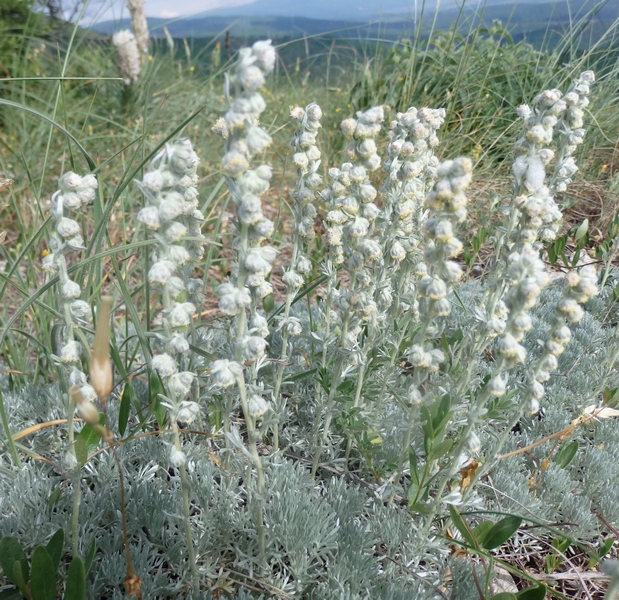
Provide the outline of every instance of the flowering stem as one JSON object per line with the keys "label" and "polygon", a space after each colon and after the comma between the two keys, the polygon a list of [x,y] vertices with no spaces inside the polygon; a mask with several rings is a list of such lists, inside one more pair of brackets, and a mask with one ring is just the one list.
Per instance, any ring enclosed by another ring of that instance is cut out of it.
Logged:
{"label": "flowering stem", "polygon": [[[334,271],[328,279],[325,305],[325,333],[323,337],[323,344],[321,362],[322,373],[326,372],[327,352],[328,348],[327,343],[330,334],[331,316],[331,298],[336,276]],[[316,409],[316,415],[317,415],[313,440],[314,457],[311,474],[311,478],[314,479],[317,470],[319,458],[317,452],[319,433],[319,425],[324,406],[324,390],[321,384],[318,389]]]}
{"label": "flowering stem", "polygon": [[[200,579],[197,569],[195,552],[192,538],[190,514],[189,485],[186,468],[184,464],[180,464],[179,469],[181,482],[185,535],[191,574],[193,582],[194,592],[198,593],[200,589]],[[178,425],[176,419],[172,418],[171,423],[174,439],[174,445],[177,451],[182,451]]]}
{"label": "flowering stem", "polygon": [[[73,558],[79,556],[79,549],[78,545],[79,539],[79,509],[81,501],[81,470],[79,464],[76,464],[73,470],[73,496],[72,513],[71,530],[72,548]],[[72,404],[73,400],[70,400],[70,404]],[[71,427],[70,431],[72,431],[72,423]]]}
{"label": "flowering stem", "polygon": [[[273,400],[277,403],[282,385],[285,366],[288,360],[288,346],[289,332],[286,325],[282,332],[282,351],[276,377],[275,387],[273,393]],[[287,324],[290,313],[290,308],[295,296],[296,289],[288,288],[286,298],[283,318],[283,322]],[[273,448],[276,452],[279,447],[279,422],[275,422],[273,429]],[[295,235],[292,251],[291,265],[295,265],[297,260],[298,250],[298,241]]]}
{"label": "flowering stem", "polygon": [[[315,444],[314,455],[311,476],[313,480],[316,474],[322,452],[327,442],[329,434],[333,408],[336,393],[341,380],[342,370],[344,357],[341,353],[336,359],[333,375],[330,385],[330,389],[326,409],[326,416],[323,431],[321,445]],[[350,310],[347,310],[344,317],[339,341],[338,348],[342,348],[342,344],[346,338],[352,314]],[[349,287],[354,290],[356,282],[356,277],[354,273]]]}
{"label": "flowering stem", "polygon": [[257,496],[255,500],[255,522],[257,530],[259,543],[259,560],[264,562],[266,544],[264,523],[263,516],[263,506],[265,494],[264,473],[262,462],[257,449],[257,433],[255,427],[255,422],[249,411],[245,382],[243,375],[238,375],[237,380],[241,404],[247,427],[249,447],[253,465],[256,471],[257,479]]}

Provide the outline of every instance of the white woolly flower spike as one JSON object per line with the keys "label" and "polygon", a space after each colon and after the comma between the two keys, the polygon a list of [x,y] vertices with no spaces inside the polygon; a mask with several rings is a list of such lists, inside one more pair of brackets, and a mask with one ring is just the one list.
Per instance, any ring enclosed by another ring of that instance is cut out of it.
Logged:
{"label": "white woolly flower spike", "polygon": [[112,40],[118,51],[118,66],[125,85],[129,85],[137,82],[141,71],[141,67],[140,54],[135,36],[130,30],[121,30],[114,34]]}

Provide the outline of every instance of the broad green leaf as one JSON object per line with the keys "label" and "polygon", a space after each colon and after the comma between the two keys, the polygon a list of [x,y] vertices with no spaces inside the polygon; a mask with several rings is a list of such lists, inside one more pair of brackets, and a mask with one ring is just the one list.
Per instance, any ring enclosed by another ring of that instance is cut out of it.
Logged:
{"label": "broad green leaf", "polygon": [[474,528],[472,532],[475,539],[479,540],[485,536],[488,532],[494,525],[493,521],[487,520],[481,522]]}
{"label": "broad green leaf", "polygon": [[7,589],[0,592],[0,600],[22,600],[23,596],[19,589],[13,588],[11,589]]}
{"label": "broad green leaf", "polygon": [[63,598],[65,600],[85,600],[86,596],[86,570],[83,562],[80,557],[74,557],[69,567],[68,572],[65,591]]}
{"label": "broad green leaf", "polygon": [[84,563],[86,575],[89,573],[93,563],[97,548],[96,539],[93,538],[93,541],[86,557],[85,564]]}
{"label": "broad green leaf", "polygon": [[[100,433],[90,424],[85,424],[80,433],[81,437],[83,438],[89,450],[93,449],[97,447],[101,439]],[[104,422],[105,416],[101,413],[99,413],[99,417],[100,425],[102,417]]]}
{"label": "broad green leaf", "polygon": [[555,460],[559,467],[563,469],[567,467],[574,458],[578,450],[579,446],[578,442],[575,440],[563,446],[558,453]]}
{"label": "broad green leaf", "polygon": [[409,451],[409,463],[411,480],[414,480],[418,485],[420,480],[418,469],[418,460],[415,451],[412,447]]}
{"label": "broad green leaf", "polygon": [[468,544],[473,547],[477,547],[476,541],[468,525],[453,505],[449,505],[450,516],[454,525],[463,537]]}
{"label": "broad green leaf", "polygon": [[32,600],[56,600],[56,570],[53,565],[51,557],[44,546],[37,546],[34,551],[32,558],[31,578],[30,585]]}
{"label": "broad green leaf", "polygon": [[56,487],[52,492],[49,497],[47,501],[47,509],[51,512],[54,506],[59,500],[62,494],[62,491],[60,487]]}
{"label": "broad green leaf", "polygon": [[417,498],[419,489],[418,484],[413,481],[411,481],[407,492],[407,498],[409,506],[413,505],[415,502]]}
{"label": "broad green leaf", "polygon": [[[12,578],[14,582],[17,586],[24,597],[30,599],[30,595],[28,590],[27,579],[24,574],[24,570],[22,568],[22,563],[19,561],[15,561],[13,564],[13,569]],[[26,577],[28,574],[26,569],[26,571]]]}
{"label": "broad green leaf", "polygon": [[149,393],[151,401],[151,409],[160,427],[164,427],[167,410],[161,404],[161,400],[160,396],[165,394],[165,390],[157,373],[152,371],[149,378],[149,384],[150,388]]}
{"label": "broad green leaf", "polygon": [[25,553],[18,540],[11,536],[4,536],[0,541],[0,565],[7,579],[16,585],[20,585],[13,579],[14,567],[14,563],[18,562],[21,567],[21,573],[26,584],[29,576],[29,566]]}
{"label": "broad green leaf", "polygon": [[547,591],[547,587],[542,584],[537,585],[529,587],[525,589],[520,591],[516,596],[518,600],[543,600],[546,596]]}
{"label": "broad green leaf", "polygon": [[579,241],[584,238],[584,237],[587,233],[589,228],[589,221],[587,217],[581,224],[580,224],[575,233],[575,241]]}
{"label": "broad green leaf", "polygon": [[500,593],[492,596],[487,600],[517,600],[517,595],[507,592],[502,592]]}
{"label": "broad green leaf", "polygon": [[88,459],[88,445],[86,441],[82,436],[80,432],[76,432],[75,437],[74,449],[76,458],[80,466],[84,466]]}
{"label": "broad green leaf", "polygon": [[121,399],[119,410],[118,423],[118,427],[120,435],[123,436],[125,432],[129,417],[133,390],[131,382],[127,381],[124,388]]}
{"label": "broad green leaf", "polygon": [[55,533],[49,541],[46,548],[50,556],[55,571],[57,571],[60,563],[64,548],[64,531],[61,527]]}
{"label": "broad green leaf", "polygon": [[500,520],[482,537],[478,540],[481,547],[487,550],[490,550],[500,546],[508,540],[518,529],[522,522],[522,518],[515,516],[509,516]]}
{"label": "broad green leaf", "polygon": [[441,442],[432,448],[428,456],[428,460],[438,460],[443,456],[450,451],[453,446],[454,440],[452,439],[448,439]]}

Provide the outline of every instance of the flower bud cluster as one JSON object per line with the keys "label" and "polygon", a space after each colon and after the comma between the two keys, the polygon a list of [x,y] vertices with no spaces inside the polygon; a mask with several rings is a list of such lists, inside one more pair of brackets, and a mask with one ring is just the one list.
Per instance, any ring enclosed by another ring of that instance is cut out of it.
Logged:
{"label": "flower bud cluster", "polygon": [[[270,136],[258,123],[266,104],[260,92],[268,74],[273,70],[277,58],[271,40],[257,42],[250,48],[241,48],[237,62],[226,76],[225,95],[230,102],[228,110],[216,129],[225,141],[225,153],[221,164],[229,179],[228,183],[235,206],[239,234],[234,243],[238,258],[229,281],[219,286],[217,292],[220,298],[219,307],[224,314],[236,317],[236,330],[234,336],[234,360],[221,359],[214,362],[211,369],[211,381],[215,387],[226,388],[238,383],[245,418],[250,420],[265,411],[254,410],[257,401],[252,401],[252,383],[246,384],[242,363],[256,363],[265,355],[269,330],[267,320],[257,312],[257,301],[271,294],[274,290],[268,280],[277,252],[272,246],[263,244],[269,241],[274,231],[274,223],[263,215],[261,196],[268,191],[272,172],[270,167],[263,164],[250,169],[251,160],[269,147],[272,141]],[[290,269],[289,284],[296,284],[296,270]],[[252,368],[250,378],[253,382],[257,376],[257,369]],[[252,318],[248,325],[248,311]]]}
{"label": "flower bud cluster", "polygon": [[599,293],[597,282],[597,273],[593,265],[587,265],[576,271],[571,271],[565,276],[564,283],[563,297],[555,307],[555,315],[545,343],[543,352],[536,366],[532,370],[525,398],[525,409],[532,414],[536,413],[539,409],[539,402],[545,391],[543,384],[550,379],[551,373],[558,368],[558,358],[564,351],[572,336],[568,323],[577,323],[583,318],[584,312],[581,306]]}
{"label": "flower bud cluster", "polygon": [[117,49],[118,55],[118,65],[124,84],[129,85],[137,82],[141,71],[141,66],[140,53],[136,39],[134,35],[131,31],[126,29],[114,33],[112,40]]}
{"label": "flower bud cluster", "polygon": [[269,246],[261,246],[263,242],[270,239],[274,230],[274,223],[264,216],[260,196],[267,192],[272,174],[271,168],[265,164],[250,170],[250,161],[257,154],[268,148],[272,140],[265,130],[259,126],[259,118],[267,105],[259,91],[265,80],[265,76],[273,70],[277,55],[269,40],[256,42],[251,48],[242,48],[239,53],[239,60],[226,80],[226,96],[233,94],[229,108],[217,129],[225,141],[225,154],[222,160],[222,167],[232,181],[230,185],[242,240],[235,242],[239,250],[236,282],[222,285],[217,291],[220,298],[220,308],[225,314],[236,315],[250,306],[253,292],[260,299],[272,293],[272,286],[266,279],[271,272],[276,254],[275,249]]}
{"label": "flower bud cluster", "polygon": [[[396,118],[391,124],[389,133],[388,158],[385,162],[384,168],[388,175],[384,185],[381,189],[381,195],[384,199],[384,209],[385,229],[390,232],[394,230],[393,238],[405,241],[406,246],[414,245],[414,240],[409,237],[413,231],[414,217],[421,206],[436,177],[436,172],[439,162],[433,151],[440,144],[436,133],[445,121],[445,109],[419,108],[411,107],[404,113],[397,113]],[[397,261],[403,252],[389,248],[392,258]],[[397,240],[392,245],[402,245]]]}
{"label": "flower bud cluster", "polygon": [[58,274],[60,297],[65,325],[63,338],[58,357],[61,363],[68,365],[79,363],[83,349],[82,344],[75,340],[73,329],[81,324],[90,322],[92,318],[91,310],[88,303],[80,299],[82,291],[79,284],[70,279],[67,268],[66,255],[69,251],[85,249],[81,225],[67,214],[73,216],[94,199],[98,183],[95,176],[90,174],[82,177],[72,172],[67,172],[59,179],[59,190],[54,193],[51,198],[50,214],[53,225],[53,230],[49,240],[50,252],[43,258],[43,269],[50,274]]}
{"label": "flower bud cluster", "polygon": [[201,304],[200,290],[202,281],[190,278],[194,264],[203,258],[205,238],[200,231],[204,218],[198,208],[197,173],[199,159],[188,139],[179,139],[166,144],[151,162],[151,169],[138,184],[146,199],[146,206],[139,211],[137,218],[151,231],[157,242],[148,276],[149,283],[161,289],[163,306],[163,331],[160,337],[165,351],[152,358],[151,367],[163,380],[167,393],[167,400],[164,404],[171,414],[172,419],[188,423],[194,420],[199,411],[198,405],[188,399],[196,375],[189,371],[179,371],[179,364],[190,352],[188,333],[197,310],[196,303]]}
{"label": "flower bud cluster", "polygon": [[293,243],[293,258],[289,270],[284,273],[283,280],[290,293],[296,293],[303,285],[306,275],[311,271],[312,265],[306,254],[306,249],[305,245],[313,240],[315,236],[314,223],[317,211],[314,203],[317,198],[317,192],[322,183],[322,178],[317,172],[320,165],[321,154],[316,144],[316,137],[321,126],[322,110],[317,104],[313,103],[304,108],[296,107],[291,110],[291,116],[299,124],[291,143],[294,149],[293,161],[297,170],[297,179],[296,188],[292,193],[295,228]]}
{"label": "flower bud cluster", "polygon": [[[589,81],[593,80],[593,72],[585,72],[573,85],[565,98],[558,89],[546,90],[535,97],[531,108],[525,104],[518,109],[518,115],[524,119],[524,132],[514,147],[517,155],[513,165],[513,173],[515,185],[513,207],[520,213],[519,225],[510,232],[510,241],[521,247],[538,247],[537,240],[554,241],[559,230],[562,214],[552,195],[557,191],[564,191],[576,170],[576,166],[571,155],[584,136],[582,125],[582,109],[576,105],[587,103],[585,95],[589,90]],[[546,186],[546,170],[557,154],[552,147],[556,128],[563,141],[555,170],[554,185]],[[576,87],[583,92],[583,98],[575,91]]]}
{"label": "flower bud cluster", "polygon": [[[380,190],[380,195],[383,200],[383,214],[380,224],[381,230],[380,237],[384,252],[385,266],[377,286],[379,306],[387,308],[391,303],[395,289],[396,301],[394,308],[407,307],[417,319],[419,308],[410,268],[417,252],[418,238],[417,223],[424,200],[435,180],[439,162],[433,151],[439,143],[437,132],[444,121],[446,110],[410,107],[405,113],[397,113],[396,119],[392,121],[389,133],[388,157],[384,165],[387,176]],[[406,258],[408,263],[401,266]],[[399,277],[394,276],[399,269]]]}
{"label": "flower bud cluster", "polygon": [[361,111],[357,112],[357,119],[351,118],[344,120],[341,124],[341,129],[347,141],[344,153],[349,160],[363,166],[371,173],[381,166],[381,160],[377,152],[377,147],[375,139],[380,132],[382,123],[384,119],[384,110],[382,106],[377,106],[363,112]]}
{"label": "flower bud cluster", "polygon": [[351,147],[370,141],[374,143],[372,156],[350,151],[349,155],[356,157],[358,163],[343,163],[340,169],[332,168],[329,172],[331,183],[330,188],[324,195],[329,201],[329,211],[325,219],[327,226],[326,237],[330,250],[330,260],[333,265],[343,265],[349,276],[350,283],[340,291],[332,290],[335,305],[348,322],[342,341],[343,347],[351,349],[355,344],[363,323],[375,318],[378,312],[374,294],[376,283],[375,269],[383,263],[383,249],[378,241],[372,237],[375,222],[381,212],[374,202],[378,193],[369,180],[369,170],[376,170],[380,165],[373,138],[380,130],[380,125],[384,115],[382,107],[377,107],[357,114],[357,120],[349,119],[342,122],[342,130],[352,138]]}
{"label": "flower bud cluster", "polygon": [[462,269],[454,259],[462,252],[462,244],[455,234],[455,228],[466,218],[466,206],[468,201],[465,192],[472,179],[472,163],[469,158],[461,157],[454,160],[449,160],[440,164],[437,170],[438,179],[431,192],[427,195],[425,206],[430,210],[430,217],[424,222],[423,230],[427,240],[424,256],[424,262],[416,265],[415,270],[420,276],[417,287],[419,296],[426,299],[429,313],[435,316],[448,316],[452,309],[447,297],[451,287],[462,277]]}
{"label": "flower bud cluster", "polygon": [[[190,299],[195,303],[200,304],[202,299],[198,291],[201,286],[201,282],[190,277],[194,264],[203,259],[205,238],[200,230],[205,218],[198,208],[197,171],[199,159],[188,139],[179,139],[166,144],[151,162],[151,170],[145,174],[141,182],[136,182],[146,199],[146,206],[139,211],[137,217],[153,234],[158,243],[148,275],[149,282],[154,285],[165,286],[172,300]],[[169,309],[176,309],[176,301]]]}
{"label": "flower bud cluster", "polygon": [[[92,321],[92,312],[89,304],[80,298],[82,291],[79,284],[69,278],[66,256],[69,251],[85,249],[81,225],[71,216],[76,216],[83,208],[94,200],[98,184],[95,176],[91,174],[80,176],[73,172],[66,172],[59,180],[59,189],[51,196],[50,214],[53,227],[49,242],[50,253],[43,258],[43,270],[52,275],[59,275],[59,302],[65,326],[57,329],[60,333],[56,340],[56,358],[67,374],[70,394],[80,415],[87,423],[98,424],[99,414],[94,402],[97,398],[97,394],[93,386],[88,383],[86,374],[81,370],[81,360],[84,350],[83,344],[77,338],[75,328]],[[78,465],[74,449],[70,448],[64,457],[63,461],[67,468],[74,468]],[[74,437],[71,424],[70,443]]]}
{"label": "flower bud cluster", "polygon": [[584,71],[573,82],[570,88],[563,98],[566,108],[560,118],[556,128],[559,137],[558,142],[558,157],[555,165],[553,177],[549,186],[552,193],[565,192],[578,168],[573,156],[579,145],[583,142],[586,131],[583,127],[584,111],[590,102],[588,96],[590,89],[590,85],[596,80],[593,71]]}
{"label": "flower bud cluster", "polygon": [[[549,280],[544,263],[539,257],[538,253],[532,250],[511,253],[508,262],[508,269],[506,277],[509,281],[510,287],[505,299],[505,306],[508,310],[508,314],[503,332],[498,339],[496,346],[497,355],[503,360],[498,363],[496,374],[487,385],[487,392],[493,396],[501,396],[505,390],[505,385],[501,386],[499,382],[504,382],[501,372],[510,366],[523,363],[527,354],[525,348],[520,343],[532,326],[532,320],[528,312],[537,302],[542,290],[547,284]],[[500,316],[495,313],[495,318],[500,320]]]}

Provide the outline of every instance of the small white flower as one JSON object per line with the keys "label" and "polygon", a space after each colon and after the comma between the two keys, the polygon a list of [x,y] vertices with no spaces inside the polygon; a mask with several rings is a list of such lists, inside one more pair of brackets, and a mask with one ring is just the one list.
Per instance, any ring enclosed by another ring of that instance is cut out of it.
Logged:
{"label": "small white flower", "polygon": [[162,377],[169,377],[178,372],[178,366],[174,358],[166,353],[154,356],[151,361],[151,368],[157,372]]}
{"label": "small white flower", "polygon": [[168,317],[171,327],[187,327],[191,322],[191,317],[196,313],[196,308],[191,302],[186,302],[182,303],[174,303]]}
{"label": "small white flower", "polygon": [[265,399],[261,395],[253,394],[248,399],[248,410],[250,415],[255,418],[258,418],[264,415],[269,409],[269,405]]}
{"label": "small white flower", "polygon": [[239,82],[244,89],[248,91],[254,91],[259,89],[264,85],[265,81],[263,73],[259,67],[251,65],[242,69],[239,75]]}
{"label": "small white flower", "polygon": [[80,320],[90,321],[92,318],[92,312],[89,304],[82,300],[74,300],[70,305],[70,310],[72,315],[75,319]]}
{"label": "small white flower", "polygon": [[[165,231],[165,237],[168,242],[172,244],[177,242],[187,235],[187,227],[181,223],[174,221],[169,224]],[[178,263],[180,261],[174,261]]]}
{"label": "small white flower", "polygon": [[180,406],[179,410],[176,416],[177,421],[188,424],[193,422],[199,414],[200,410],[199,406],[196,402],[190,401],[183,401]]}
{"label": "small white flower", "polygon": [[58,234],[64,238],[69,238],[77,235],[81,233],[81,228],[79,224],[74,220],[69,218],[63,217],[56,226],[56,230]]}
{"label": "small white flower", "polygon": [[191,257],[190,257],[189,253],[185,247],[180,245],[173,245],[168,248],[168,256],[169,260],[177,265],[182,265],[190,261]]}
{"label": "small white flower", "polygon": [[175,299],[182,293],[186,291],[185,285],[183,281],[180,277],[176,276],[171,276],[167,282],[168,290],[172,298]]}
{"label": "small white flower", "polygon": [[190,346],[188,341],[184,334],[180,332],[174,332],[169,342],[169,348],[170,350],[180,354],[188,354],[190,351]]}
{"label": "small white flower", "polygon": [[481,449],[481,443],[480,439],[477,434],[473,431],[471,431],[468,436],[466,441],[469,449],[472,453],[477,454]]}
{"label": "small white flower", "polygon": [[184,213],[184,199],[180,194],[174,193],[169,195],[159,206],[159,215],[160,221],[169,221],[175,219]]}
{"label": "small white flower", "polygon": [[85,400],[80,402],[77,408],[79,414],[82,419],[87,423],[91,425],[98,425],[99,421],[99,412],[95,405],[90,401]]}
{"label": "small white flower", "polygon": [[290,114],[291,118],[297,120],[301,120],[305,114],[305,113],[304,109],[298,106],[295,106],[290,110]]}
{"label": "small white flower", "polygon": [[400,262],[406,258],[406,252],[403,246],[399,242],[395,241],[392,245],[390,249],[390,254],[391,258],[395,261]]}
{"label": "small white flower", "polygon": [[61,348],[59,357],[61,362],[65,363],[69,363],[78,362],[80,359],[82,348],[81,344],[76,341],[70,341]]}
{"label": "small white flower", "polygon": [[82,371],[75,367],[72,367],[71,371],[69,375],[69,382],[71,386],[82,386],[86,385],[87,380],[85,375]]}
{"label": "small white flower", "polygon": [[77,299],[81,294],[81,289],[79,285],[73,281],[69,280],[62,285],[61,290],[61,295],[63,299],[68,300]]}
{"label": "small white flower", "polygon": [[194,373],[187,371],[179,372],[171,375],[167,383],[168,390],[175,398],[183,398],[190,392],[193,382],[196,377]]}
{"label": "small white flower", "polygon": [[277,57],[275,49],[272,45],[271,40],[262,40],[254,43],[252,47],[252,53],[256,58],[256,64],[268,74],[273,70]]}
{"label": "small white flower", "polygon": [[289,270],[284,273],[282,278],[283,282],[289,287],[293,289],[298,289],[302,287],[304,282],[304,278],[300,274],[293,270]]}
{"label": "small white flower", "polygon": [[170,465],[174,468],[178,468],[183,465],[185,465],[187,461],[187,457],[182,451],[172,447],[170,451],[169,460]]}
{"label": "small white flower", "polygon": [[78,462],[73,452],[69,451],[64,454],[62,459],[62,463],[65,468],[69,470],[76,468],[78,466]]}
{"label": "small white flower", "polygon": [[211,366],[210,374],[214,385],[218,387],[225,388],[232,386],[236,384],[236,378],[242,375],[243,369],[242,365],[234,361],[230,361],[226,359],[221,359],[213,362]]}
{"label": "small white flower", "polygon": [[272,139],[260,126],[253,126],[247,131],[246,138],[248,148],[251,154],[256,154],[262,152],[271,145]]}
{"label": "small white flower", "polygon": [[504,379],[500,375],[496,375],[490,379],[486,385],[486,390],[489,395],[496,397],[500,397],[504,395],[506,391],[506,387]]}
{"label": "small white flower", "polygon": [[75,173],[71,171],[65,173],[60,177],[59,182],[59,187],[61,191],[65,192],[69,191],[73,191],[83,186],[83,182],[82,177]]}
{"label": "small white flower", "polygon": [[264,338],[257,336],[245,336],[240,342],[243,349],[243,355],[247,361],[256,361],[264,355],[266,349],[267,343]]}
{"label": "small white flower", "polygon": [[159,215],[159,209],[154,206],[148,206],[143,208],[138,212],[137,219],[142,223],[148,228],[154,230],[159,229],[161,223]]}
{"label": "small white flower", "polygon": [[310,273],[312,269],[312,264],[310,260],[304,257],[302,257],[297,261],[296,270],[300,273],[304,275]]}
{"label": "small white flower", "polygon": [[152,284],[158,283],[164,285],[170,280],[173,270],[173,262],[161,260],[154,263],[149,270],[148,277],[149,282]]}
{"label": "small white flower", "polygon": [[254,194],[250,193],[246,193],[242,198],[237,208],[237,214],[239,219],[242,224],[249,225],[257,224],[259,222],[263,219],[262,204],[260,198]]}
{"label": "small white flower", "polygon": [[58,267],[55,262],[56,257],[54,253],[50,253],[43,257],[42,263],[42,267],[45,272],[52,274],[58,273]]}
{"label": "small white flower", "polygon": [[250,333],[254,333],[262,337],[267,337],[269,334],[269,328],[267,319],[261,315],[257,314],[252,318],[250,325]]}

